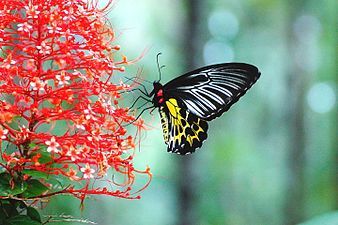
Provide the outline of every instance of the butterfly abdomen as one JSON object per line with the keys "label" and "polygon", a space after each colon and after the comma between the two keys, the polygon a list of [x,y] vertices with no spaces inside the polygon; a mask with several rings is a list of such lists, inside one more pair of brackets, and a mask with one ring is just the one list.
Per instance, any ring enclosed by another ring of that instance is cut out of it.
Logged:
{"label": "butterfly abdomen", "polygon": [[169,139],[169,133],[168,120],[168,116],[164,110],[164,108],[162,107],[160,107],[159,110],[161,121],[163,133],[164,142],[167,144]]}

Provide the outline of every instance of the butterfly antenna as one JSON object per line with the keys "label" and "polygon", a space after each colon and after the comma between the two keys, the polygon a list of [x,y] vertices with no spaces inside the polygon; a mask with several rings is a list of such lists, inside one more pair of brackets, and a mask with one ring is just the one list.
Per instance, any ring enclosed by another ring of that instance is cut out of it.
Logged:
{"label": "butterfly antenna", "polygon": [[159,74],[159,80],[156,82],[160,82],[161,80],[162,74],[161,73],[161,69],[165,67],[165,65],[160,66],[159,60],[159,56],[163,53],[158,53],[156,57],[157,61],[157,65]]}

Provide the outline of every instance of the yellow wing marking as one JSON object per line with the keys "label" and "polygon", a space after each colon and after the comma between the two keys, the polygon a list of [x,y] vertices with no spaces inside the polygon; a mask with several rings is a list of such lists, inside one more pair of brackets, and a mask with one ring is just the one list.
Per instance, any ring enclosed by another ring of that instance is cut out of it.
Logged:
{"label": "yellow wing marking", "polygon": [[182,109],[178,107],[178,104],[176,99],[172,98],[171,98],[167,101],[166,102],[167,108],[168,108],[171,115],[175,118],[176,118],[180,115],[178,115],[180,109]]}
{"label": "yellow wing marking", "polygon": [[187,140],[191,147],[192,145],[193,147],[193,143],[194,139],[197,139],[198,141],[202,141],[204,140],[200,140],[199,134],[201,133],[199,132],[205,132],[200,125],[200,119],[198,118],[197,122],[193,122],[193,124],[195,124],[197,128],[197,130],[192,129],[192,130],[194,134],[195,135],[191,135],[189,134],[186,139],[187,139]]}
{"label": "yellow wing marking", "polygon": [[168,137],[168,144],[170,149],[174,151],[178,151],[183,148],[186,152],[194,151],[194,149],[201,146],[202,141],[206,139],[207,125],[206,121],[202,120],[199,118],[179,107],[176,99],[170,98],[166,103],[169,113],[169,127],[168,132],[170,132],[170,137]]}

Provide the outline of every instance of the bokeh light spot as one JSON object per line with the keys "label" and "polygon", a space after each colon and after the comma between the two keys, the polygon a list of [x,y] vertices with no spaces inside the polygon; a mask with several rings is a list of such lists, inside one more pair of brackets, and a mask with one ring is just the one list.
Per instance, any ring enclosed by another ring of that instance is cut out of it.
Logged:
{"label": "bokeh light spot", "polygon": [[317,83],[312,86],[309,91],[307,95],[307,101],[309,105],[312,110],[318,113],[326,113],[333,109],[334,106],[336,102],[336,96],[335,91],[333,85],[328,84],[330,83],[320,82],[322,83]]}
{"label": "bokeh light spot", "polygon": [[293,25],[293,29],[294,33],[299,41],[304,42],[304,41],[308,42],[312,39],[316,39],[320,36],[322,28],[321,25],[320,21],[315,17],[311,15],[300,15],[295,21]]}

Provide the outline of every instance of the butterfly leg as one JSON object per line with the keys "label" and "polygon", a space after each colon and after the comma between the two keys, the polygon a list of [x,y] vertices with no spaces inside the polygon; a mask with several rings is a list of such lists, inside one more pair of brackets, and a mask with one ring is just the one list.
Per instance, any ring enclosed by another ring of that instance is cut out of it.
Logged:
{"label": "butterfly leg", "polygon": [[153,112],[156,108],[155,106],[150,112],[151,115],[154,115],[152,114]]}
{"label": "butterfly leg", "polygon": [[149,106],[151,107],[144,108],[141,112],[134,120],[130,122],[125,125],[124,126],[124,127],[129,125],[133,123],[138,120],[143,113],[147,110],[148,110],[156,107],[153,106]]}
{"label": "butterfly leg", "polygon": [[139,95],[141,96],[138,96],[131,106],[128,108],[131,109],[134,107],[138,100],[142,99],[146,101],[147,102],[140,107],[138,107],[138,109],[142,107],[146,104],[152,101],[148,99],[143,96]]}

